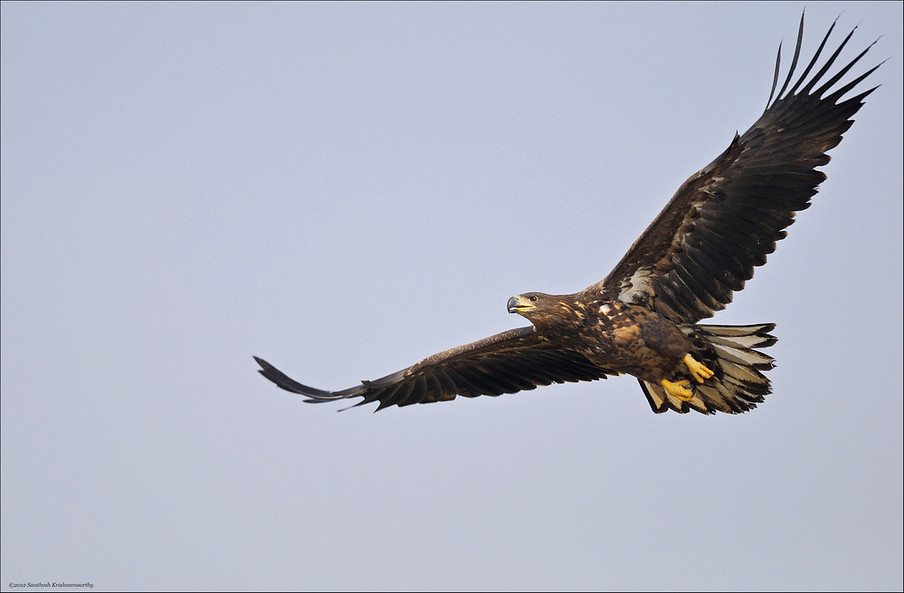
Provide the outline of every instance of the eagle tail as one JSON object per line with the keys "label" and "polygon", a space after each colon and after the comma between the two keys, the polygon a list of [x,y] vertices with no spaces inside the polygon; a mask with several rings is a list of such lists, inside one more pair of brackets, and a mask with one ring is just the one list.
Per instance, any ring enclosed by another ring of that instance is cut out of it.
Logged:
{"label": "eagle tail", "polygon": [[774,323],[745,326],[691,325],[685,329],[697,347],[704,364],[714,371],[714,375],[703,383],[694,385],[695,394],[689,401],[683,401],[667,393],[661,385],[640,380],[641,386],[654,412],[661,413],[671,409],[685,414],[691,409],[708,414],[719,412],[737,414],[753,409],[771,393],[770,380],[761,372],[774,368],[774,359],[754,349],[772,346],[778,339],[768,333],[774,329]]}

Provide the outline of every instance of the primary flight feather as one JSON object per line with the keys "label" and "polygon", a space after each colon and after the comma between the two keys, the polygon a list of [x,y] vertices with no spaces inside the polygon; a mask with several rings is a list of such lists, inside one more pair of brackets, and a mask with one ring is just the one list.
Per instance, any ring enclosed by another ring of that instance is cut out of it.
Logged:
{"label": "primary flight feather", "polygon": [[796,212],[808,207],[825,175],[816,169],[830,161],[826,152],[837,145],[873,87],[843,99],[874,71],[878,65],[845,83],[839,82],[870,49],[871,44],[829,78],[828,73],[853,34],[848,34],[822,64],[818,64],[834,28],[834,22],[800,75],[796,76],[805,22],[802,15],[791,66],[777,93],[781,55],[780,48],[766,111],[743,135],[736,135],[722,155],[688,179],[605,279],[575,294],[556,296],[533,291],[508,299],[508,311],[526,317],[532,324],[438,353],[394,374],[338,391],[316,389],[293,380],[261,358],[256,357],[262,375],[284,389],[318,402],[362,398],[356,405],[379,401],[377,409],[484,395],[498,396],[554,383],[590,381],[621,373],[636,376],[653,411],[741,413],[753,408],[772,390],[763,372],[773,367],[773,359],[757,349],[775,344],[771,323],[742,326],[703,325],[696,323],[724,308],[785,236]]}

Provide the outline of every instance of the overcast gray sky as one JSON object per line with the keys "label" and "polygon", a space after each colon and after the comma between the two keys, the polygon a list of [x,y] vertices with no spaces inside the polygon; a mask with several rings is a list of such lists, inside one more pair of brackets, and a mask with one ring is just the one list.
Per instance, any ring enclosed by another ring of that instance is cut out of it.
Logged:
{"label": "overcast gray sky", "polygon": [[807,4],[806,56],[839,14],[838,39],[859,23],[847,57],[881,37],[863,67],[891,58],[871,79],[879,84],[825,170],[829,179],[766,264],[716,323],[777,322],[773,395],[754,412],[738,416],[653,415],[633,377],[380,412],[307,405],[258,376],[252,355],[263,356],[298,380],[330,390],[393,372],[437,351],[525,323],[504,311],[507,297],[524,291],[573,292],[603,278],[685,178],[710,161],[758,117],[768,98],[777,44],[795,39],[802,3],[555,4],[2,3],[2,587],[31,582],[94,583],[95,590],[290,589],[761,589],[902,589],[902,2]]}

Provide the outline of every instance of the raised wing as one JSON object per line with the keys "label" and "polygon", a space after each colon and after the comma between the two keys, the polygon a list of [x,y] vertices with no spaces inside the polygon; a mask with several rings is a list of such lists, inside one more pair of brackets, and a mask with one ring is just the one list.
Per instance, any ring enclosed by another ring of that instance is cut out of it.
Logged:
{"label": "raised wing", "polygon": [[577,352],[557,349],[536,334],[533,325],[500,333],[487,338],[433,355],[410,367],[374,381],[364,381],[359,385],[339,391],[326,391],[310,387],[293,380],[261,358],[254,357],[261,367],[260,373],[281,388],[308,397],[305,401],[313,403],[360,397],[364,399],[356,405],[379,401],[378,410],[393,405],[401,406],[454,399],[458,395],[473,397],[484,395],[498,396],[504,393],[513,393],[555,383],[586,381],[605,378],[608,372],[595,366]]}
{"label": "raised wing", "polygon": [[852,118],[875,87],[847,99],[839,100],[872,73],[878,65],[838,88],[834,86],[868,51],[872,44],[826,81],[825,76],[854,32],[849,33],[828,60],[807,82],[834,28],[834,23],[801,75],[789,89],[800,54],[804,21],[802,16],[795,51],[787,77],[776,95],[782,49],[778,53],[774,80],[767,107],[757,122],[741,136],[736,135],[727,149],[710,164],[688,179],[606,279],[584,291],[648,307],[676,322],[696,322],[724,308],[753,275],[754,267],[763,265],[792,222],[796,211],[806,209],[826,175],[815,169],[829,162],[826,152],[840,142],[843,134],[853,123]]}

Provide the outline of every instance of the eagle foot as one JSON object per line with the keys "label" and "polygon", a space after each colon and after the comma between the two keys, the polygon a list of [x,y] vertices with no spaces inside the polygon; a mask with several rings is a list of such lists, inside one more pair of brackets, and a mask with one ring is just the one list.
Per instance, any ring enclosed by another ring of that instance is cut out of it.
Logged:
{"label": "eagle foot", "polygon": [[695,393],[690,381],[686,379],[675,382],[673,382],[663,379],[660,383],[665,390],[667,394],[685,402],[689,401],[694,397]]}
{"label": "eagle foot", "polygon": [[713,376],[714,372],[701,363],[696,360],[689,354],[684,357],[683,361],[688,368],[692,376],[698,383],[702,384],[707,379]]}

